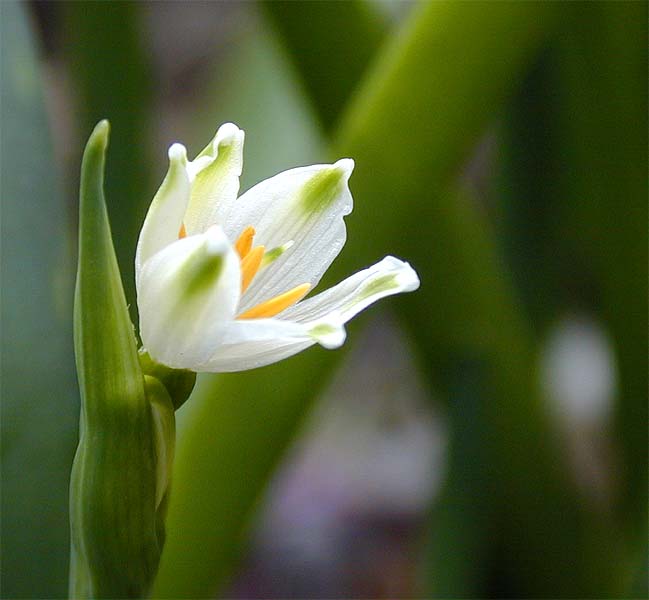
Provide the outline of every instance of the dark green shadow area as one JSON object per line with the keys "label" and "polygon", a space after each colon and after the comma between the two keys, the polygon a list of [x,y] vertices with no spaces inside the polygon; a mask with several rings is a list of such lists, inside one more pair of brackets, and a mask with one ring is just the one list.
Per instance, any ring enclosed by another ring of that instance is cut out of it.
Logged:
{"label": "dark green shadow area", "polygon": [[4,598],[61,598],[67,595],[69,533],[68,516],[68,482],[77,436],[79,406],[74,372],[71,305],[74,269],[72,261],[72,238],[67,205],[61,192],[61,181],[55,167],[41,84],[41,77],[24,3],[2,2],[0,6],[1,108],[2,138],[0,154],[2,212],[1,227],[2,408],[1,476],[2,484],[2,581],[0,595]]}

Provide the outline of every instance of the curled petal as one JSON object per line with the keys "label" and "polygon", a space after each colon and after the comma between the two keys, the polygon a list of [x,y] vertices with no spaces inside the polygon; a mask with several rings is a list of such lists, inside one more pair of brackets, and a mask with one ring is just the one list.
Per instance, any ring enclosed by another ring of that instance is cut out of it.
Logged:
{"label": "curled petal", "polygon": [[212,141],[189,166],[190,173],[193,179],[191,190],[191,197],[185,217],[185,224],[188,235],[205,232],[210,226],[221,223],[221,215],[231,210],[239,191],[239,178],[242,173],[244,132],[232,123],[226,123],[220,127]]}
{"label": "curled petal", "polygon": [[335,286],[286,310],[280,315],[281,319],[299,322],[309,322],[316,321],[330,315],[337,315],[341,322],[345,323],[367,307],[381,298],[398,293],[413,291],[419,287],[419,279],[416,273],[408,263],[391,256],[387,256],[378,263],[351,276]]}
{"label": "curled petal", "polygon": [[238,256],[220,228],[212,227],[204,234],[183,238],[164,248],[143,265],[138,282],[138,306],[140,317],[140,331],[144,347],[153,359],[170,367],[196,370],[196,366],[206,361],[214,352],[223,339],[224,325],[234,318],[240,295],[240,269]]}
{"label": "curled petal", "polygon": [[136,253],[136,280],[140,278],[140,272],[145,262],[155,254],[178,239],[178,235],[190,197],[190,176],[185,146],[175,143],[169,149],[169,168],[161,186],[153,199],[145,219],[139,238]]}
{"label": "curled petal", "polygon": [[209,372],[238,371],[264,366],[291,356],[317,343],[326,348],[337,348],[343,344],[346,336],[344,324],[365,308],[379,299],[393,294],[415,290],[419,285],[419,279],[409,264],[389,256],[378,263],[348,278],[332,288],[281,313],[278,318],[234,321],[228,324],[220,346],[210,359],[196,369]]}
{"label": "curled petal", "polygon": [[283,253],[258,274],[242,299],[241,311],[244,311],[269,298],[301,284],[308,283],[314,287],[343,247],[346,240],[346,231],[343,217],[351,212],[354,203],[347,184],[355,163],[350,159],[342,159],[332,165],[317,165],[289,170],[281,173],[256,185],[239,198],[234,209],[221,215],[221,222],[227,234],[234,240],[249,224],[256,228],[255,243],[263,245],[268,249],[283,248]]}

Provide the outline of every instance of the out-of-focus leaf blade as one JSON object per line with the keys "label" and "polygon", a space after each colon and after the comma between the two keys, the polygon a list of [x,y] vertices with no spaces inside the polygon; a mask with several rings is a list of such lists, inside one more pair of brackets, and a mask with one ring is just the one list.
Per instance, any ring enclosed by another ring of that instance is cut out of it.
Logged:
{"label": "out-of-focus leaf blade", "polygon": [[71,230],[54,163],[38,68],[24,6],[17,2],[1,2],[0,6],[1,108],[2,138],[0,156],[2,212],[1,229],[2,265],[2,437],[2,575],[1,594],[3,598],[58,598],[66,596],[69,540],[68,509],[68,480],[76,442],[78,409],[72,349],[71,309],[73,273],[71,257]]}
{"label": "out-of-focus leaf blade", "polygon": [[[490,489],[473,496],[472,509],[485,513],[494,509],[497,527],[490,540],[489,554],[499,553],[498,572],[489,572],[470,593],[480,596],[489,593],[488,582],[497,576],[507,582],[508,592],[517,595],[590,595],[612,590],[616,544],[582,544],[594,519],[587,508],[581,508],[551,435],[535,385],[534,341],[510,283],[486,219],[478,212],[471,196],[445,184],[452,179],[471,145],[507,95],[526,61],[556,18],[556,4],[479,3],[470,5],[443,2],[422,4],[411,37],[398,38],[375,68],[375,73],[343,121],[336,149],[357,159],[354,190],[370,200],[365,205],[359,200],[349,222],[368,234],[350,238],[343,263],[370,262],[369,250],[378,240],[391,239],[390,250],[406,256],[419,271],[422,281],[421,291],[399,302],[422,352],[431,382],[443,386],[453,402],[454,391],[447,374],[455,372],[454,366],[467,360],[484,364],[482,383],[474,392],[489,399],[486,416],[490,430],[483,450],[489,454]],[[442,596],[454,593],[455,583],[449,580],[443,561],[433,566],[434,588]],[[460,546],[447,548],[447,555],[462,551]]]}
{"label": "out-of-focus leaf blade", "polygon": [[154,191],[150,184],[147,135],[151,106],[151,70],[145,55],[141,4],[133,1],[115,2],[78,1],[64,4],[65,24],[64,50],[70,58],[72,78],[77,96],[75,100],[80,132],[88,132],[100,118],[108,118],[112,126],[111,156],[106,175],[106,194],[110,201],[109,213],[114,232],[114,243],[132,318],[136,315],[134,276],[134,255],[138,234]]}
{"label": "out-of-focus leaf blade", "polygon": [[559,234],[562,210],[561,205],[566,201],[560,197],[557,179],[561,166],[557,145],[560,134],[557,116],[557,64],[559,59],[555,44],[550,43],[528,72],[518,91],[508,105],[499,134],[499,158],[501,170],[494,194],[496,219],[500,226],[499,232],[514,281],[535,329],[540,332],[557,314],[580,283],[574,280],[571,258],[573,250]]}
{"label": "out-of-focus leaf blade", "polygon": [[308,374],[315,361],[330,365],[335,355],[315,348],[308,354],[301,355],[272,367],[244,373],[205,378],[179,413],[181,425],[178,432],[178,441],[165,548],[153,596],[157,598],[209,598],[228,581],[246,543],[247,526],[267,481],[297,429],[314,396],[324,383],[322,378],[309,382]]}
{"label": "out-of-focus leaf blade", "polygon": [[241,191],[248,189],[261,180],[293,166],[309,164],[318,160],[322,153],[322,142],[313,112],[290,67],[288,56],[274,36],[252,12],[249,28],[235,34],[236,40],[217,77],[210,83],[191,122],[187,128],[190,132],[189,147],[197,150],[203,147],[222,122],[233,121],[245,131],[244,167],[241,179]]}
{"label": "out-of-focus leaf blade", "polygon": [[616,508],[636,546],[646,547],[647,537],[648,408],[647,395],[648,318],[647,265],[648,261],[647,230],[648,215],[647,194],[647,4],[626,2],[597,4],[588,7],[576,5],[562,37],[561,106],[560,124],[563,132],[561,156],[566,166],[562,174],[564,238],[573,241],[574,252],[595,278],[603,316],[614,338],[620,386],[615,415],[615,428],[622,455],[621,486]]}
{"label": "out-of-focus leaf blade", "polygon": [[[362,230],[373,234],[352,236],[342,256],[351,267],[366,263],[376,256],[378,239],[404,239],[403,228],[408,219],[419,221],[422,225],[411,234],[423,240],[425,223],[414,212],[428,210],[422,191],[442,186],[459,174],[459,168],[514,85],[516,78],[542,39],[554,14],[554,8],[548,4],[484,3],[424,2],[414,10],[403,29],[391,38],[346,111],[334,137],[334,154],[359,157],[351,185],[368,196],[357,199],[355,210],[349,219],[350,228],[362,222]],[[387,218],[385,211],[375,209],[384,206],[399,218]],[[381,184],[377,185],[377,173],[381,173]]]}
{"label": "out-of-focus leaf blade", "polygon": [[[412,262],[420,267],[420,276],[434,288],[427,294],[416,295],[400,305],[424,357],[428,376],[445,390],[450,402],[461,402],[457,387],[463,376],[457,372],[463,363],[480,365],[478,376],[469,371],[464,375],[476,385],[473,394],[485,400],[480,412],[474,415],[468,402],[465,410],[451,411],[451,436],[460,438],[467,433],[466,420],[479,419],[484,442],[478,456],[487,458],[487,486],[478,493],[460,487],[472,514],[487,523],[488,536],[482,551],[483,570],[466,594],[481,597],[490,594],[490,585],[500,585],[495,594],[587,597],[616,589],[618,539],[609,537],[605,522],[600,528],[593,510],[578,498],[545,413],[536,385],[535,355],[532,337],[512,292],[497,265],[502,264],[482,216],[474,210],[469,193],[450,190],[432,197],[437,210],[428,222],[436,237],[438,251],[430,254],[426,263],[422,254]],[[454,510],[447,522],[440,516],[432,523],[433,542],[442,538],[449,541],[433,555],[440,561],[430,565],[429,582],[436,596],[445,597],[467,587],[466,574],[456,572],[453,580],[445,561],[457,562],[463,549],[451,532],[462,518],[461,510]],[[451,475],[447,494],[457,493],[456,479],[483,477],[484,473],[475,473],[475,460],[462,462],[465,473]],[[418,251],[413,247],[409,254],[414,257]],[[474,440],[464,440],[468,447]]]}
{"label": "out-of-focus leaf blade", "polygon": [[387,27],[385,17],[372,3],[361,0],[305,2],[280,1],[260,3],[277,29],[289,51],[322,122],[330,130],[335,123],[348,98],[360,80],[367,65],[383,40]]}

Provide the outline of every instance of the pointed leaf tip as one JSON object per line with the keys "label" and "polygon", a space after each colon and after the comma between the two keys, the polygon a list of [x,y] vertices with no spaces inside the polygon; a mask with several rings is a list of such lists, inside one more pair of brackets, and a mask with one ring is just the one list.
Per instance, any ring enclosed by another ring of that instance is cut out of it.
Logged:
{"label": "pointed leaf tip", "polygon": [[100,144],[101,148],[104,149],[108,146],[108,142],[110,131],[110,122],[106,119],[101,119],[97,124],[94,129],[89,139],[89,144]]}

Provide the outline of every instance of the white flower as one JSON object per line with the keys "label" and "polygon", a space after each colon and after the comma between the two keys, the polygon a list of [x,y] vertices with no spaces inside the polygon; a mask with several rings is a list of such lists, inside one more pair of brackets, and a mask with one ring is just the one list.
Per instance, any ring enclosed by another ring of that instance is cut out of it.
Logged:
{"label": "white flower", "polygon": [[316,165],[288,170],[262,182],[237,198],[241,171],[244,132],[232,124],[224,124],[201,154],[191,163],[182,144],[174,144],[169,149],[170,168],[149,209],[139,239],[136,256],[136,275],[141,339],[152,358],[171,367],[210,372],[237,371],[267,365],[299,352],[316,343],[328,348],[340,347],[345,339],[344,323],[379,298],[418,288],[419,278],[409,264],[390,256],[312,298],[301,300],[317,283],[345,244],[346,232],[343,217],[352,211],[352,198],[347,184],[355,163],[345,158],[332,165]]}

